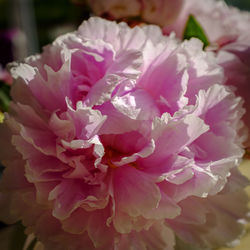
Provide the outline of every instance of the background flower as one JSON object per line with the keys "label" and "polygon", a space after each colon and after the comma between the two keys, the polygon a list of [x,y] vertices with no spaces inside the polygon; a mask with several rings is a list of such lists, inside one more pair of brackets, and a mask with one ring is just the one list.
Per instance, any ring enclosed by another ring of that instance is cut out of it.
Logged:
{"label": "background flower", "polygon": [[[243,145],[246,135],[241,117],[244,113],[241,98],[235,96],[231,88],[223,85],[224,79],[223,70],[217,63],[213,53],[203,51],[201,42],[196,38],[182,43],[172,37],[163,36],[160,29],[155,26],[129,28],[125,23],[110,22],[100,18],[92,18],[83,23],[76,32],[59,37],[53,44],[46,47],[41,55],[28,57],[23,63],[12,65],[12,75],[15,79],[12,91],[13,101],[10,106],[10,111],[0,129],[1,143],[0,158],[6,167],[0,186],[1,219],[10,224],[21,219],[27,234],[34,233],[47,249],[154,249],[174,249],[176,233],[181,239],[204,248],[214,247],[232,242],[242,232],[247,210],[247,198],[242,190],[248,181],[238,173],[237,167],[244,153]],[[224,230],[225,235],[214,234],[215,228]],[[237,199],[237,208],[230,206]],[[226,228],[234,228],[233,233]]]}
{"label": "background flower", "polygon": [[[91,9],[95,15],[108,17],[110,19],[114,20],[121,19],[129,21],[130,20],[137,19],[141,21],[159,25],[169,23],[173,21],[180,11],[182,6],[183,0],[170,1],[168,0],[132,0],[126,1],[110,0],[106,1],[100,0],[87,0],[82,2],[86,2],[86,3]],[[76,2],[81,2],[81,1]]]}

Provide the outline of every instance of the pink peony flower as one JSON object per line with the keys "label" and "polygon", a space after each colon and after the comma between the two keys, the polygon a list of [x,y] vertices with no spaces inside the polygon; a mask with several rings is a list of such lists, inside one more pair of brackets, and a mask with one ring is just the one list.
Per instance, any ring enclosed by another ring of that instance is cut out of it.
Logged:
{"label": "pink peony flower", "polygon": [[[204,30],[211,44],[210,49],[214,49],[218,52],[217,57],[217,61],[223,68],[225,72],[227,85],[232,85],[236,87],[236,94],[243,97],[245,102],[244,106],[247,111],[244,117],[244,120],[247,125],[248,129],[250,129],[250,87],[249,83],[250,79],[250,36],[249,32],[250,20],[250,13],[238,10],[237,8],[227,6],[223,1],[210,0],[205,2],[198,0],[187,0],[183,2],[183,7],[178,16],[171,24],[167,23],[162,19],[161,25],[165,26],[163,30],[167,34],[174,31],[180,39],[183,34],[188,17],[190,14],[194,15]],[[249,138],[245,145],[250,147],[250,135]]]}
{"label": "pink peony flower", "polygon": [[248,200],[243,191],[247,181],[236,169],[244,152],[242,145],[246,136],[241,118],[244,113],[241,98],[235,96],[231,88],[223,85],[224,77],[222,68],[218,66],[212,52],[204,52],[200,40],[194,39],[181,43],[174,38],[163,36],[159,27],[151,26],[130,28],[124,23],[119,24],[98,18],[91,18],[79,27],[78,31],[59,37],[53,44],[46,47],[41,55],[29,57],[23,63],[12,65],[12,74],[15,79],[12,90],[13,101],[4,122],[0,128],[0,158],[6,167],[0,183],[0,218],[8,224],[21,220],[26,227],[26,234],[34,234],[47,250],[111,249],[170,250],[175,248],[175,234],[183,241],[206,248],[215,247],[233,242],[242,233],[243,223],[246,218]]}
{"label": "pink peony flower", "polygon": [[[217,59],[218,63],[222,66],[225,71],[227,85],[231,85],[236,87],[236,95],[243,97],[245,103],[244,106],[247,111],[243,118],[249,130],[250,130],[250,99],[249,95],[250,91],[249,83],[250,79],[250,37],[249,33],[250,19],[250,15],[248,12],[240,11],[236,8],[227,6],[224,1],[209,0],[204,2],[199,0],[182,0],[178,1],[156,0],[146,0],[140,1],[136,0],[124,1],[109,0],[111,1],[96,0],[94,1],[88,1],[88,4],[96,15],[100,16],[106,14],[109,18],[117,20],[122,18],[126,20],[130,18],[138,17],[137,21],[161,25],[163,29],[164,34],[169,34],[174,31],[178,38],[182,39],[185,27],[190,14],[194,15],[204,30],[211,44],[209,48],[218,52]],[[244,145],[250,148],[250,135]]]}

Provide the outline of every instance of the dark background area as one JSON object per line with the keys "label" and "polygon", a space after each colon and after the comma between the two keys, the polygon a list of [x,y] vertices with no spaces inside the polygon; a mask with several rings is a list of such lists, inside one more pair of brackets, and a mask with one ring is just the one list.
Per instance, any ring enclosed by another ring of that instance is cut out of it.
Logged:
{"label": "dark background area", "polygon": [[241,9],[244,10],[250,10],[250,0],[225,0],[225,2],[226,2],[230,5],[236,6]]}
{"label": "dark background area", "polygon": [[[27,38],[27,55],[33,54],[39,52],[43,46],[49,43],[58,35],[62,33],[68,32],[76,28],[85,17],[86,20],[87,11],[81,6],[80,8],[69,0],[0,0],[0,40],[5,40],[2,38],[6,36],[6,32],[10,30],[22,30]],[[4,53],[4,47],[8,50],[6,41],[2,42],[0,41],[0,60]]]}

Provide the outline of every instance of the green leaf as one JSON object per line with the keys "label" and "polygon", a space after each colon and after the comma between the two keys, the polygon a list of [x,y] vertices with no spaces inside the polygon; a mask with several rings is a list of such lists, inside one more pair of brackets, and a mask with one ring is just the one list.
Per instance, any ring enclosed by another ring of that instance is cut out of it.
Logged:
{"label": "green leaf", "polygon": [[[4,120],[4,115],[0,110],[0,122],[1,124]],[[1,175],[0,174],[0,176],[1,176]]]}
{"label": "green leaf", "polygon": [[6,94],[6,93],[0,90],[0,110],[7,111],[8,109],[9,104],[10,100]]}
{"label": "green leaf", "polygon": [[25,229],[21,223],[18,223],[16,226],[16,227],[12,235],[10,245],[10,250],[22,250],[25,242],[26,236],[24,232]]}
{"label": "green leaf", "polygon": [[10,87],[7,85],[1,82],[0,83],[0,111],[4,111],[4,112],[8,111],[8,108],[11,97],[10,99]]}
{"label": "green leaf", "polygon": [[184,30],[183,36],[183,40],[192,38],[193,37],[200,39],[203,43],[204,44],[203,48],[204,48],[209,45],[209,42],[207,37],[202,27],[199,23],[195,18],[193,15],[190,15],[186,24],[186,26]]}

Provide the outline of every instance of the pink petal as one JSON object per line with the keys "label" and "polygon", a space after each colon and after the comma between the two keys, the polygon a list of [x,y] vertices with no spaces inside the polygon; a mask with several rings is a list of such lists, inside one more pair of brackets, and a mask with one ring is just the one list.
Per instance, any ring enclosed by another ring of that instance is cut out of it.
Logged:
{"label": "pink petal", "polygon": [[157,222],[148,230],[144,230],[140,232],[134,232],[127,235],[122,235],[120,241],[117,245],[118,249],[125,250],[139,249],[142,250],[174,250],[175,240],[174,234],[173,234],[172,230],[167,227],[167,226],[163,224],[165,223]]}
{"label": "pink petal", "polygon": [[[141,216],[146,216],[148,212],[157,207],[161,197],[159,189],[150,177],[142,172],[132,167],[124,166],[114,171],[113,183],[114,187],[114,199],[116,203],[116,209],[129,215],[133,217]],[[116,224],[116,220],[114,223],[117,231],[122,231],[123,225]]]}

